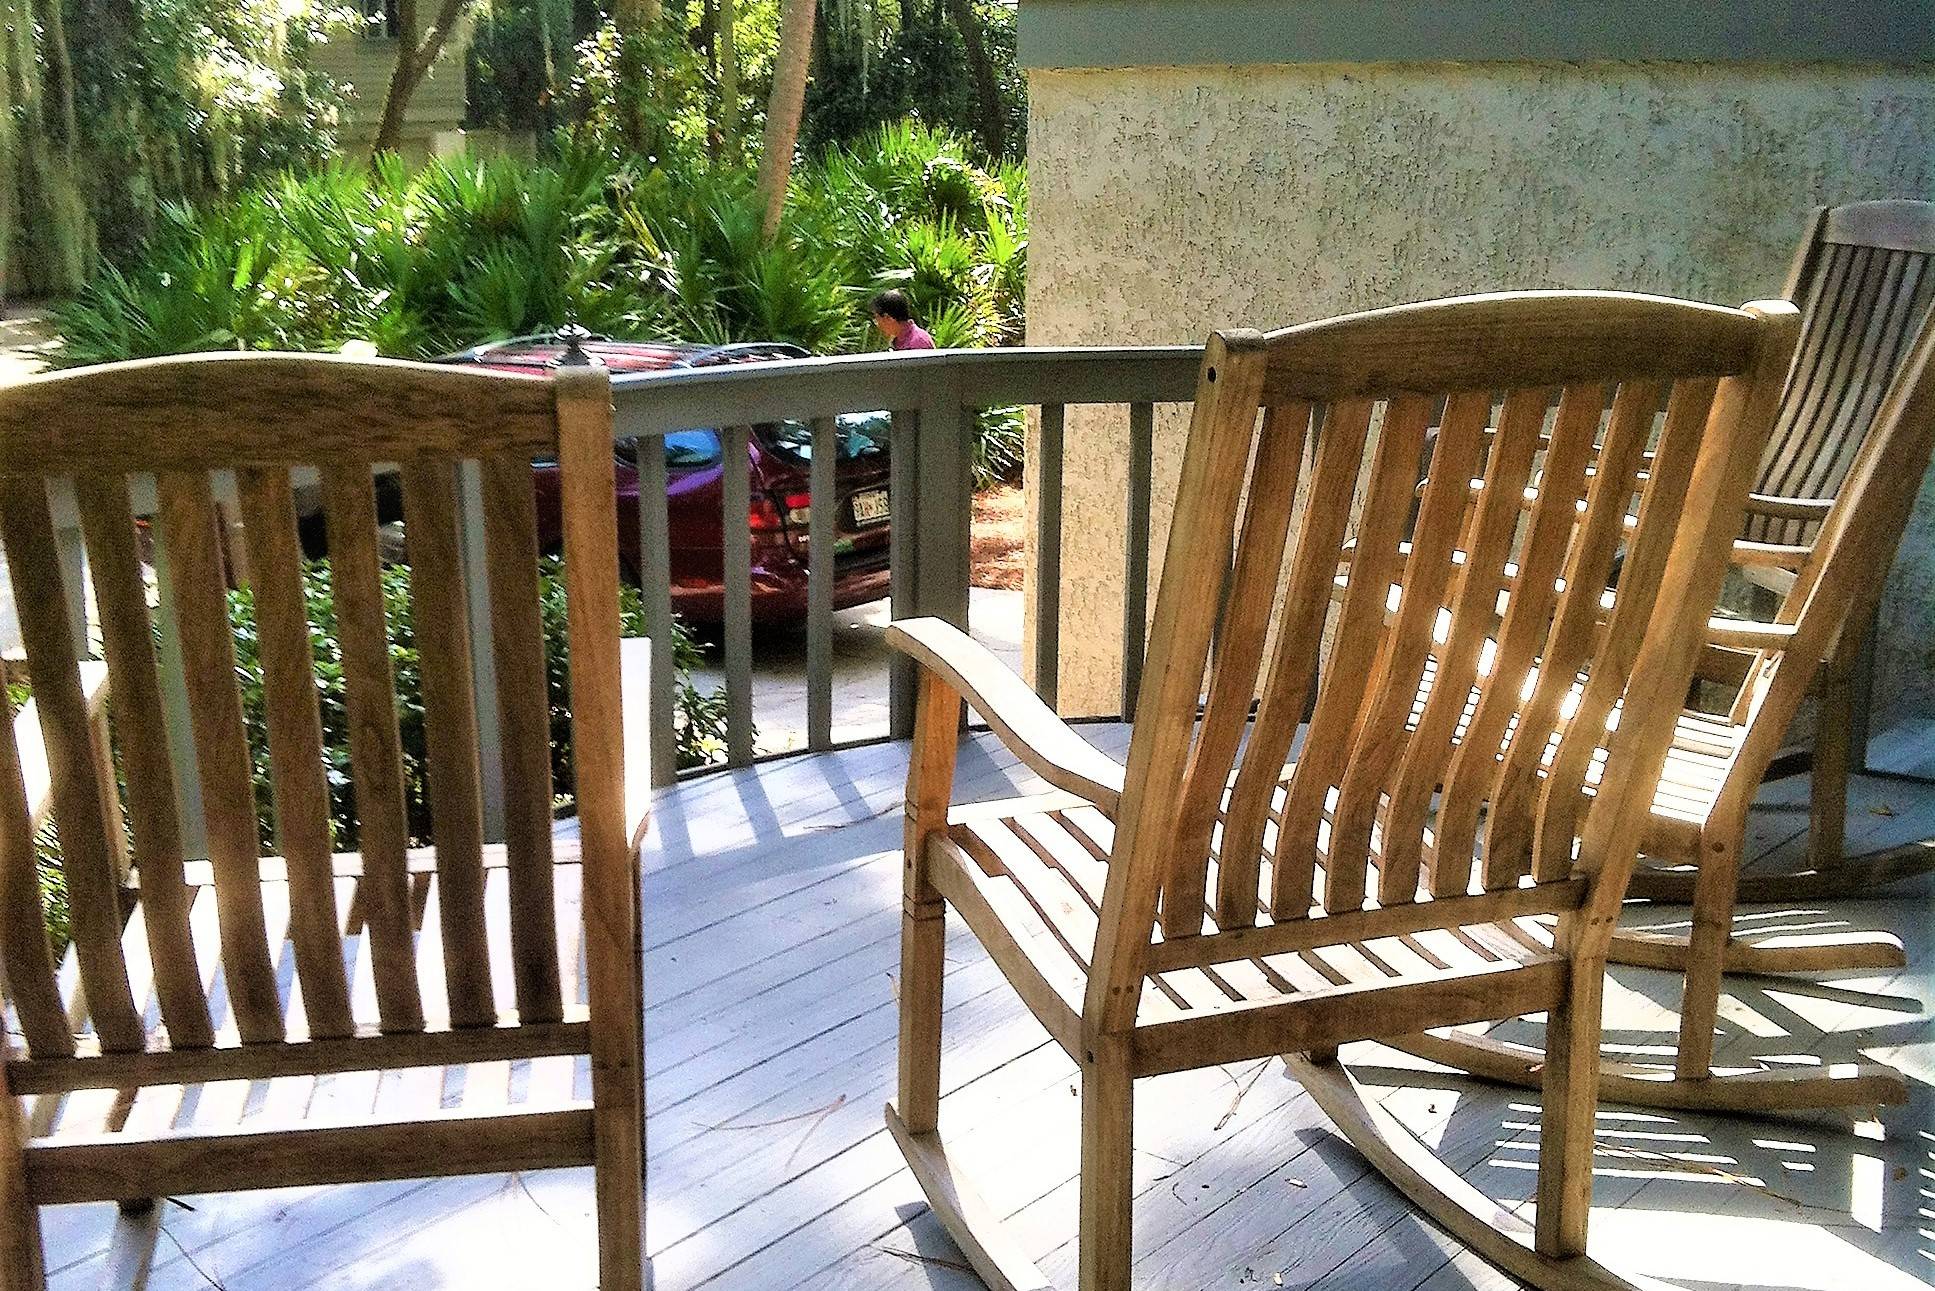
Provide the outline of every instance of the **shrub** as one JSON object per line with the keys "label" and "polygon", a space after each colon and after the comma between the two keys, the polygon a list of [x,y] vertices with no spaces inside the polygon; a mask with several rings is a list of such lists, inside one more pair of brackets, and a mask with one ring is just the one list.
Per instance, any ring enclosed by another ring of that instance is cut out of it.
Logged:
{"label": "shrub", "polygon": [[[303,584],[310,623],[335,847],[353,849],[357,837],[343,665],[326,560],[307,564]],[[391,566],[381,576],[403,757],[406,815],[412,842],[429,842],[428,766],[420,666],[409,597],[407,568]],[[554,790],[561,808],[572,796],[572,734],[570,724],[566,601],[560,560],[546,556],[540,576],[540,609],[545,637]],[[246,725],[253,759],[256,804],[263,847],[274,847],[274,818],[261,667],[252,593],[241,588],[228,594]],[[724,699],[699,692],[689,681],[689,671],[700,662],[698,651],[684,631],[675,626],[673,646],[680,683],[675,708],[678,766],[697,766],[713,759],[724,747]],[[620,586],[621,632],[627,636],[644,635],[644,614],[637,589]]]}

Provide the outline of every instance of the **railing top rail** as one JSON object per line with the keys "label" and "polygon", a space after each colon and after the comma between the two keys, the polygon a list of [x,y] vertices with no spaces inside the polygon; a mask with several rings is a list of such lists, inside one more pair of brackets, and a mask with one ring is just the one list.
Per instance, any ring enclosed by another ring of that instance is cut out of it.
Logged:
{"label": "railing top rail", "polygon": [[1049,403],[1084,404],[1189,401],[1194,393],[1201,346],[1155,346],[1147,347],[1024,347],[887,353],[758,362],[615,376],[613,383],[619,435],[650,435],[689,425],[746,424],[785,418],[804,419],[855,411],[905,409],[950,402],[960,406]]}

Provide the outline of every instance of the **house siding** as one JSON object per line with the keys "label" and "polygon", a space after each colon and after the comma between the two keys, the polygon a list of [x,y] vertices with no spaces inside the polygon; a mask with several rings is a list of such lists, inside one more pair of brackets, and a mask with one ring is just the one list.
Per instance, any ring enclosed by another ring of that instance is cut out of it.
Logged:
{"label": "house siding", "polygon": [[[1483,289],[1566,287],[1649,291],[1733,303],[1777,293],[1812,206],[1878,197],[1935,197],[1935,79],[1927,66],[1679,62],[1322,64],[1031,71],[1029,344],[1200,342],[1214,326],[1272,327],[1357,309]],[[1119,680],[1126,415],[1110,410],[1070,410],[1066,447],[1060,696],[1071,713],[1112,712]],[[1929,487],[1887,591],[1878,680],[1883,709],[1935,713],[1935,484]],[[1154,561],[1159,566],[1186,421],[1175,409],[1158,416]]]}

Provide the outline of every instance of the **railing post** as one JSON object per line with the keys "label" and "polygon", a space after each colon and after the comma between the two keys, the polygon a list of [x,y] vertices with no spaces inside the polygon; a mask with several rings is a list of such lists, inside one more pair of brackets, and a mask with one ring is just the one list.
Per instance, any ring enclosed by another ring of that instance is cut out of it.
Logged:
{"label": "railing post", "polygon": [[[921,435],[920,414],[917,409],[893,410],[890,422],[890,506],[892,522],[890,537],[890,608],[893,619],[912,617],[918,613],[916,560],[920,544],[918,540],[919,519],[918,458]],[[889,660],[889,728],[892,738],[903,739],[912,737],[917,677],[912,661],[897,653]]]}
{"label": "railing post", "polygon": [[[960,380],[951,371],[938,379],[919,409],[911,464],[899,433],[901,414],[896,413],[893,452],[894,485],[893,616],[937,616],[966,631],[968,624],[972,498],[972,409],[963,406]],[[898,739],[911,734],[915,675],[905,661],[896,661],[890,681],[891,730]],[[900,499],[913,498],[911,525]]]}
{"label": "railing post", "polygon": [[84,659],[90,656],[85,595],[85,549],[74,492],[70,481],[63,478],[49,482],[49,501],[71,632],[77,656]]}
{"label": "railing post", "polygon": [[1033,678],[1035,692],[1051,709],[1058,708],[1064,433],[1065,408],[1060,404],[1045,404],[1040,409],[1036,511],[1034,602],[1035,607]]}
{"label": "railing post", "polygon": [[472,671],[484,837],[487,842],[502,842],[505,836],[503,768],[490,604],[488,558],[484,533],[481,464],[467,459],[458,466],[458,527],[472,658]]}

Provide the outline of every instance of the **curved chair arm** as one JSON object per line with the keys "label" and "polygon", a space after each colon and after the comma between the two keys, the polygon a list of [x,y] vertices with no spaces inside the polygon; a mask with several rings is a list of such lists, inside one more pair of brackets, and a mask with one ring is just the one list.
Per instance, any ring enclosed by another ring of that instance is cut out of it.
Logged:
{"label": "curved chair arm", "polygon": [[1758,622],[1742,619],[1715,617],[1709,620],[1707,627],[1708,644],[1739,650],[1754,651],[1783,651],[1793,647],[1796,637],[1796,625]]}
{"label": "curved chair arm", "polygon": [[986,648],[949,623],[934,617],[895,621],[887,631],[887,642],[956,690],[1021,761],[1050,784],[1088,800],[1113,818],[1122,790],[1125,768],[1087,741],[1049,707],[1025,683]]}

